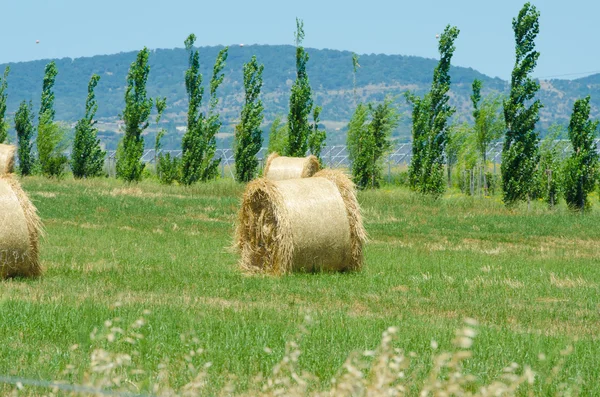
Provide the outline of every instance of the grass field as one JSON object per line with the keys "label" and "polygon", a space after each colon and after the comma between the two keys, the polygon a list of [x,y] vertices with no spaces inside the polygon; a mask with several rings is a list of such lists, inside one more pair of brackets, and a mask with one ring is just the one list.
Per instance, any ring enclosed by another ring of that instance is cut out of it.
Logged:
{"label": "grass field", "polygon": [[[205,350],[198,362],[212,362],[207,370],[208,394],[217,392],[233,374],[242,390],[260,373],[268,374],[283,356],[286,342],[293,339],[309,314],[312,320],[300,344],[299,367],[319,377],[322,388],[338,373],[349,352],[375,349],[388,326],[399,326],[396,346],[414,353],[412,387],[419,388],[431,366],[432,340],[436,340],[440,350],[452,350],[455,332],[467,317],[478,320],[477,335],[472,350],[474,357],[465,361],[465,371],[478,377],[474,387],[499,378],[508,364],[530,365],[541,376],[532,389],[537,394],[552,394],[564,384],[581,387],[581,395],[600,395],[598,372],[600,363],[600,213],[597,209],[583,216],[570,213],[563,207],[549,211],[541,202],[507,211],[497,198],[473,199],[452,193],[435,202],[397,187],[359,193],[369,238],[364,272],[356,274],[299,274],[279,278],[243,275],[237,268],[238,255],[230,249],[243,186],[226,180],[190,188],[160,186],[152,182],[129,186],[114,180],[62,181],[28,178],[22,183],[39,210],[47,233],[40,250],[46,274],[38,280],[14,279],[0,282],[0,375],[38,379],[78,382],[90,365],[90,354],[98,346],[139,354],[132,358],[147,375],[131,375],[143,384],[168,357],[170,382],[177,387],[189,379],[184,357],[197,345]],[[135,344],[89,339],[92,331],[114,317],[123,327],[136,321],[142,315],[148,323],[139,330],[145,337]],[[565,364],[548,386],[543,380],[562,359]],[[572,352],[564,357],[560,352],[572,345]],[[0,386],[2,394],[12,387]]]}

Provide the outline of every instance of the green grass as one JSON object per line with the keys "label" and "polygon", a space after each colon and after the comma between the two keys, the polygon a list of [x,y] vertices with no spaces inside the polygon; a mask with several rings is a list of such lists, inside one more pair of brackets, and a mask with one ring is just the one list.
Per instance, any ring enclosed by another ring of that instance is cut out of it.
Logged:
{"label": "green grass", "polygon": [[279,278],[243,275],[237,268],[238,255],[230,249],[243,186],[226,180],[190,188],[160,186],[150,181],[128,187],[115,180],[62,181],[28,178],[22,183],[40,212],[47,233],[40,248],[45,275],[37,280],[14,279],[0,282],[0,374],[39,379],[77,380],[62,373],[70,363],[81,373],[89,366],[90,353],[100,342],[90,340],[90,332],[115,316],[129,325],[149,309],[137,360],[141,367],[153,373],[167,356],[173,365],[170,381],[177,386],[189,378],[178,362],[190,351],[190,343],[180,335],[196,336],[205,351],[200,360],[213,363],[208,371],[210,390],[218,390],[232,373],[243,389],[259,372],[268,373],[284,354],[285,342],[294,338],[308,313],[313,321],[301,343],[300,368],[318,376],[324,385],[337,373],[350,352],[376,348],[387,326],[400,326],[397,346],[417,354],[415,362],[427,369],[431,360],[431,340],[437,340],[441,350],[452,350],[452,338],[468,316],[480,323],[471,358],[465,366],[483,384],[501,376],[503,368],[513,362],[531,366],[542,374],[549,374],[566,346],[574,346],[552,386],[536,385],[538,393],[554,390],[559,383],[582,383],[583,395],[600,395],[600,384],[595,381],[600,363],[600,213],[597,209],[581,217],[561,207],[549,211],[542,203],[506,210],[497,198],[474,199],[451,193],[436,202],[395,187],[359,194],[370,241],[366,247],[365,271],[357,274],[299,274]]}

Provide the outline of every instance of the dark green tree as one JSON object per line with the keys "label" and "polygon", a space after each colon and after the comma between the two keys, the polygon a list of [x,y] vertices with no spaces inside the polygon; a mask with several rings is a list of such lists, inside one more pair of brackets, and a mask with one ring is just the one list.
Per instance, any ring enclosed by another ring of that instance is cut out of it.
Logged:
{"label": "dark green tree", "polygon": [[217,89],[225,77],[222,73],[228,53],[228,46],[221,50],[218,55],[213,68],[213,74],[210,84],[210,102],[207,116],[200,112],[204,91],[202,84],[202,76],[200,72],[199,52],[193,48],[196,38],[195,34],[190,34],[184,43],[189,53],[189,65],[185,75],[185,83],[189,101],[187,121],[187,130],[183,137],[182,144],[181,182],[186,185],[190,185],[198,181],[205,181],[213,179],[217,176],[218,167],[220,159],[215,160],[214,156],[216,152],[216,135],[220,129],[221,123],[216,108],[218,104],[218,99],[216,95]]}
{"label": "dark green tree", "polygon": [[86,112],[84,117],[78,121],[75,127],[75,134],[71,158],[71,168],[75,178],[88,178],[102,175],[105,156],[106,152],[101,149],[100,145],[100,141],[97,136],[98,129],[95,126],[97,122],[94,118],[98,107],[95,97],[94,90],[100,80],[100,76],[93,74],[88,85],[88,94],[86,102]]}
{"label": "dark green tree", "polygon": [[263,82],[262,77],[264,66],[259,65],[255,55],[250,62],[245,64],[243,69],[244,79],[245,102],[241,112],[241,120],[235,131],[235,163],[236,179],[241,182],[249,182],[257,175],[258,161],[256,155],[260,151],[263,140],[260,126],[263,120],[263,113],[264,107],[260,98],[260,94]]}
{"label": "dark green tree", "polygon": [[304,37],[303,21],[297,18],[296,21],[297,28],[295,33],[296,51],[296,79],[292,86],[289,105],[288,126],[288,142],[285,153],[286,155],[296,157],[301,157],[305,156],[308,149],[308,138],[311,131],[311,126],[308,119],[313,107],[312,93],[306,68],[309,58],[309,56],[302,45]]}
{"label": "dark green tree", "polygon": [[61,176],[68,161],[67,157],[62,153],[66,148],[64,137],[66,133],[66,128],[54,122],[55,113],[54,106],[55,95],[53,89],[58,71],[55,62],[53,61],[46,65],[42,91],[41,102],[38,118],[38,125],[37,146],[41,170],[44,175],[50,177],[56,176],[57,177]]}
{"label": "dark green tree", "polygon": [[5,118],[7,106],[8,93],[7,92],[7,78],[10,71],[10,67],[6,66],[4,73],[3,78],[0,78],[0,144],[6,142],[8,137],[8,133],[9,125]]}
{"label": "dark green tree", "polygon": [[593,121],[589,119],[590,113],[590,96],[576,101],[575,102],[568,129],[569,138],[573,147],[573,153],[566,163],[564,175],[564,190],[566,203],[571,209],[582,210],[589,206],[588,195],[594,188],[598,179],[598,157],[597,149],[594,139],[597,133],[598,121]]}
{"label": "dark green tree", "polygon": [[352,171],[353,179],[359,189],[378,188],[382,179],[382,166],[381,161],[385,153],[390,149],[391,145],[389,138],[393,129],[397,127],[399,119],[398,110],[394,107],[392,98],[386,98],[385,102],[378,104],[359,104],[352,117],[348,126],[348,134],[347,143],[350,159],[352,163]]}
{"label": "dark green tree", "polygon": [[506,205],[511,205],[520,200],[530,199],[535,183],[534,174],[539,161],[539,152],[538,148],[539,138],[538,134],[535,130],[535,126],[539,118],[539,110],[542,106],[539,100],[533,100],[540,87],[530,76],[537,63],[540,53],[535,50],[535,39],[539,32],[539,18],[540,14],[532,4],[526,3],[512,23],[516,42],[516,59],[514,68],[512,72],[510,96],[503,101],[506,134],[502,154],[502,162],[501,166],[502,174],[503,200]]}
{"label": "dark green tree", "polygon": [[23,176],[31,175],[34,162],[34,159],[32,155],[32,148],[33,144],[32,139],[34,132],[34,126],[33,122],[34,116],[31,102],[22,101],[15,115],[15,126],[18,142],[19,172]]}
{"label": "dark green tree", "polygon": [[226,47],[218,53],[213,69],[213,74],[210,83],[210,100],[208,114],[205,120],[206,124],[204,130],[204,156],[202,166],[201,181],[205,182],[216,178],[218,173],[218,169],[221,159],[214,159],[217,150],[216,136],[219,132],[222,124],[219,113],[217,111],[218,102],[217,91],[218,87],[222,84],[224,77],[223,71],[228,54],[228,47]]}
{"label": "dark green tree", "polygon": [[326,130],[319,129],[320,115],[322,108],[321,106],[315,106],[313,110],[313,124],[310,132],[308,138],[308,147],[311,153],[317,157],[321,162],[321,154],[322,150],[325,145],[326,135]]}
{"label": "dark green tree", "polygon": [[141,180],[145,164],[141,160],[144,149],[144,140],[142,134],[145,129],[150,125],[148,121],[153,105],[153,100],[147,97],[146,86],[150,68],[148,64],[149,51],[145,46],[137,55],[136,59],[130,66],[127,77],[127,86],[125,94],[125,108],[121,117],[124,122],[124,136],[120,142],[117,151],[117,160],[116,167],[117,177],[127,182],[137,182]]}
{"label": "dark green tree", "polygon": [[199,51],[193,48],[196,38],[195,34],[190,34],[185,41],[185,47],[189,54],[189,65],[185,75],[185,82],[188,99],[187,129],[182,139],[182,168],[181,173],[182,183],[186,185],[190,185],[198,181],[201,176],[201,168],[204,156],[203,129],[204,119],[204,115],[200,112],[204,91],[202,84],[203,77],[199,70],[200,69],[199,58]]}
{"label": "dark green tree", "polygon": [[440,60],[434,71],[433,80],[430,92],[421,98],[409,93],[406,97],[413,107],[413,157],[409,171],[409,180],[412,187],[419,192],[436,196],[440,195],[445,191],[444,162],[445,147],[448,140],[449,129],[448,120],[455,112],[455,108],[448,104],[449,100],[450,78],[449,72],[452,58],[455,48],[454,43],[460,32],[458,28],[448,25],[440,36],[438,48],[440,55]]}

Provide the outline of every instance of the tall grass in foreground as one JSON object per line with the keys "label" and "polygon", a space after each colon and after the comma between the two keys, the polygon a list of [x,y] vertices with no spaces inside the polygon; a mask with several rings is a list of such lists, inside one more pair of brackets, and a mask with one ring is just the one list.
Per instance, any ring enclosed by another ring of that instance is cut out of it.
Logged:
{"label": "tall grass in foreground", "polygon": [[[488,384],[478,386],[477,378],[465,369],[464,362],[477,359],[471,350],[477,331],[477,321],[465,318],[464,327],[456,331],[453,351],[440,352],[436,341],[431,341],[431,351],[427,366],[415,362],[418,353],[397,348],[398,327],[390,327],[383,332],[380,343],[374,350],[356,351],[350,354],[325,389],[317,376],[301,370],[298,364],[302,351],[301,346],[302,338],[310,332],[311,317],[307,316],[296,337],[286,343],[283,358],[267,374],[257,373],[249,387],[239,390],[235,376],[231,375],[222,390],[212,390],[208,380],[208,371],[212,364],[203,360],[203,350],[198,339],[181,337],[189,347],[189,352],[177,360],[166,358],[151,373],[138,364],[144,357],[137,348],[143,337],[146,318],[142,317],[125,327],[120,318],[105,321],[101,329],[94,329],[89,338],[96,347],[91,351],[89,368],[83,370],[69,364],[49,386],[29,388],[18,382],[10,395],[51,395],[180,396],[199,396],[209,394],[233,396],[368,396],[372,397],[417,395],[422,396],[498,396],[533,395],[535,382],[544,393],[559,396],[578,395],[580,379],[556,385],[555,378],[561,370],[565,360],[560,360],[548,374],[537,373],[529,366],[522,367],[516,363],[508,363],[499,377]],[[173,386],[169,376],[176,372],[185,374],[186,382],[179,386]],[[572,351],[570,347],[560,353],[566,356]],[[71,351],[79,349],[79,345],[72,345]],[[539,356],[540,362],[546,358]]]}

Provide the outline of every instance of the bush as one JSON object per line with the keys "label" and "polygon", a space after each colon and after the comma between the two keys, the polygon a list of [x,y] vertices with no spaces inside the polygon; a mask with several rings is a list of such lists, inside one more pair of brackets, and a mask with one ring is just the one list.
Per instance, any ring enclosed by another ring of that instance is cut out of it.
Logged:
{"label": "bush", "polygon": [[176,157],[171,157],[170,152],[164,155],[160,155],[158,159],[157,170],[158,178],[161,183],[169,185],[177,181],[179,183],[180,179],[181,159]]}

